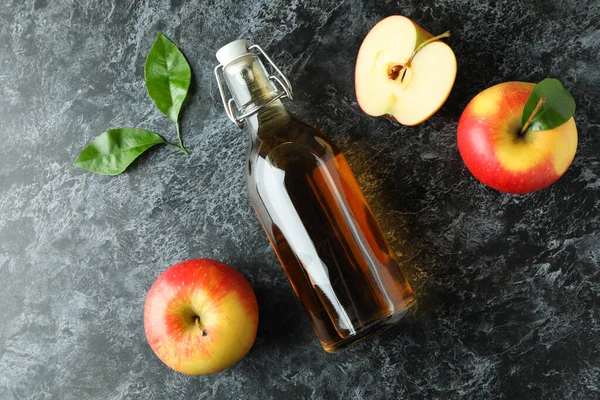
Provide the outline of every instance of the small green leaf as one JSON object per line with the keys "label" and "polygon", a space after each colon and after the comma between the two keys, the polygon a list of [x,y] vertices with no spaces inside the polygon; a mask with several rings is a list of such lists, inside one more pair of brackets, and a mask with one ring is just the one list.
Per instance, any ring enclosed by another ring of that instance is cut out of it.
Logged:
{"label": "small green leaf", "polygon": [[537,112],[531,120],[528,129],[532,131],[549,130],[557,127],[568,121],[575,114],[575,102],[573,98],[561,82],[555,79],[547,78],[536,85],[530,95],[524,107],[521,122],[524,128],[541,99],[545,99]]}
{"label": "small green leaf", "polygon": [[95,173],[106,175],[116,175],[122,172],[140,155],[148,149],[156,144],[165,143],[164,139],[160,136],[152,132],[146,130],[134,128],[119,128],[107,131],[96,137],[80,154],[73,164],[74,166],[88,170]]}
{"label": "small green leaf", "polygon": [[188,91],[191,79],[191,69],[184,56],[177,46],[160,32],[151,49],[146,60],[144,70],[147,90],[155,105],[159,110],[177,124],[180,110]]}

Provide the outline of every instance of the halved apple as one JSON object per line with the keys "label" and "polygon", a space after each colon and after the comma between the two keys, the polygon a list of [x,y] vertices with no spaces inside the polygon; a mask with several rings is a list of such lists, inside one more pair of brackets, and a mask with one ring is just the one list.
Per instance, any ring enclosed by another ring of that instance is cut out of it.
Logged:
{"label": "halved apple", "polygon": [[441,107],[449,95],[455,80],[457,67],[455,55],[448,45],[437,40],[447,34],[434,37],[407,17],[395,15],[385,18],[375,25],[365,38],[359,50],[355,72],[355,86],[358,103],[362,110],[369,115],[390,117],[402,124],[412,126],[425,121]]}

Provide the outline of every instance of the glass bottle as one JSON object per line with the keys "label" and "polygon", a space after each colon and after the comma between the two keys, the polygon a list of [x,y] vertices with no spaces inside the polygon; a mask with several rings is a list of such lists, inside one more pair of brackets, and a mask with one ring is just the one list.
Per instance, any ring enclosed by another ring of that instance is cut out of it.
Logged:
{"label": "glass bottle", "polygon": [[[322,132],[297,120],[286,111],[280,99],[292,96],[291,86],[286,78],[258,45],[249,46],[245,40],[237,40],[223,47],[216,55],[220,63],[215,72],[225,109],[230,119],[246,130],[250,140],[247,156],[246,181],[252,205],[296,293],[306,310],[311,323],[324,349],[329,352],[336,351],[400,320],[416,308],[416,299],[342,153]],[[278,74],[269,76],[254,49],[264,56]],[[226,101],[222,78],[234,98]]]}

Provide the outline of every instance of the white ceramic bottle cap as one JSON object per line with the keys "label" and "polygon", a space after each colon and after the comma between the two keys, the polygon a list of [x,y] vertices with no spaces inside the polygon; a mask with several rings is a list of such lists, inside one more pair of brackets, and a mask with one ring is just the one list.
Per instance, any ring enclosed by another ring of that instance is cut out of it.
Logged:
{"label": "white ceramic bottle cap", "polygon": [[216,54],[216,57],[220,64],[226,65],[234,59],[244,54],[248,53],[248,44],[247,40],[242,39],[233,41],[219,49]]}

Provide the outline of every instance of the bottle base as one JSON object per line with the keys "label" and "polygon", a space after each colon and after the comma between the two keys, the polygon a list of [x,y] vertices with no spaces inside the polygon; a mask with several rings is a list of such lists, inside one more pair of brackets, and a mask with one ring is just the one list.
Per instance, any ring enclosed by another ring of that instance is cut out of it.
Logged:
{"label": "bottle base", "polygon": [[379,319],[363,327],[351,336],[331,344],[321,343],[325,351],[329,353],[336,353],[341,351],[358,343],[367,338],[385,330],[393,326],[415,312],[417,308],[417,302],[415,298],[403,308],[393,313],[386,315]]}

